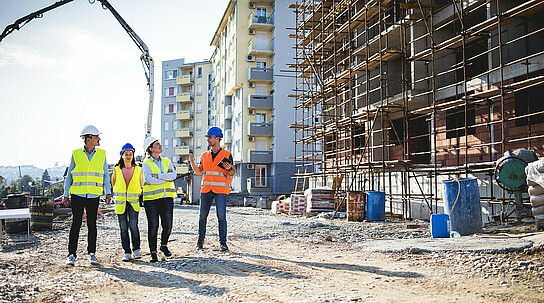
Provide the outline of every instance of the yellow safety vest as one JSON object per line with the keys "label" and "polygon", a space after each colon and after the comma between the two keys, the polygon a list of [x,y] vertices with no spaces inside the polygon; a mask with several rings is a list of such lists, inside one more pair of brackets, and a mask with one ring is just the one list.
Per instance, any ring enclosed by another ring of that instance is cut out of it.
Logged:
{"label": "yellow safety vest", "polygon": [[117,214],[121,214],[125,213],[126,205],[126,201],[130,202],[133,208],[136,212],[140,212],[140,207],[138,198],[142,191],[142,188],[140,180],[141,172],[141,167],[135,166],[131,180],[130,180],[128,188],[126,186],[126,181],[122,172],[120,166],[115,166],[116,180],[113,188],[113,192],[115,197],[115,211]]}
{"label": "yellow safety vest", "polygon": [[[176,198],[175,186],[173,181],[166,181],[162,184],[148,184],[144,181],[143,194],[143,200],[145,201],[159,199],[163,197],[166,194],[167,197]],[[150,159],[149,159],[144,162],[150,167],[152,174],[160,174],[161,172],[158,166]],[[170,160],[162,157],[163,172],[168,172],[170,163]]]}
{"label": "yellow safety vest", "polygon": [[71,172],[73,182],[70,188],[70,194],[76,194],[83,195],[87,194],[100,195],[103,193],[104,169],[105,158],[106,154],[104,150],[96,148],[93,156],[90,161],[89,161],[86,153],[81,149],[77,149],[72,152],[72,155],[75,163],[75,167]]}

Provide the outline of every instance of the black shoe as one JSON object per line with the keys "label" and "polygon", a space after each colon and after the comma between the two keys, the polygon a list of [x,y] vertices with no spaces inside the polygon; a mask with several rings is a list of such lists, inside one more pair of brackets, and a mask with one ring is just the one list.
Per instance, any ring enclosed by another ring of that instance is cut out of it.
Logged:
{"label": "black shoe", "polygon": [[154,263],[157,262],[158,262],[157,253],[151,253],[151,258],[150,262]]}
{"label": "black shoe", "polygon": [[220,251],[228,251],[229,249],[226,243],[227,242],[220,242]]}
{"label": "black shoe", "polygon": [[169,250],[167,246],[161,246],[160,249],[164,254],[167,258],[168,257],[172,256],[172,254]]}
{"label": "black shoe", "polygon": [[203,249],[203,247],[204,239],[202,238],[198,238],[197,245],[197,249]]}

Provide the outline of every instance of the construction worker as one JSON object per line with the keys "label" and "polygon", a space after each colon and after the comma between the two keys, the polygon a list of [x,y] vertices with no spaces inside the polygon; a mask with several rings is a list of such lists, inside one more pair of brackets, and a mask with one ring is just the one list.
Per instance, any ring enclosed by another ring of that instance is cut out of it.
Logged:
{"label": "construction worker", "polygon": [[[232,177],[235,173],[233,158],[230,152],[225,150],[220,147],[220,142],[223,136],[222,130],[218,127],[210,127],[206,134],[209,150],[203,153],[201,157],[200,166],[195,164],[194,157],[192,153],[189,156],[192,168],[196,174],[203,175],[201,186],[201,193],[199,217],[199,227],[197,245],[197,249],[203,249],[203,245],[206,232],[207,219],[213,199],[215,199],[216,208],[216,212],[218,220],[220,248],[221,251],[228,251],[228,247],[226,241],[227,230],[226,211],[227,197],[230,192],[230,185],[232,181]],[[224,158],[229,160],[221,162]]]}
{"label": "construction worker", "polygon": [[87,249],[89,262],[93,265],[98,263],[95,255],[96,251],[97,228],[96,223],[100,196],[105,192],[105,201],[108,205],[111,200],[111,189],[105,151],[97,148],[100,144],[99,130],[93,125],[88,125],[82,129],[81,136],[84,141],[84,148],[73,150],[70,164],[64,185],[64,190],[63,201],[66,206],[69,200],[69,194],[71,194],[72,224],[70,229],[68,250],[69,254],[66,261],[66,265],[73,265],[77,256],[76,254],[80,228],[82,223],[84,208],[85,210],[88,229],[88,244]]}
{"label": "construction worker", "polygon": [[[115,211],[118,217],[120,229],[122,246],[124,251],[124,255],[122,261],[129,261],[131,257],[131,252],[134,252],[134,259],[141,259],[140,246],[140,235],[138,227],[138,215],[140,210],[139,197],[142,192],[143,176],[141,167],[136,165],[134,155],[135,149],[130,143],[126,143],[122,148],[120,153],[121,157],[115,167],[112,179],[113,192],[115,201]],[[132,250],[130,249],[129,228],[132,240]]]}
{"label": "construction worker", "polygon": [[147,137],[144,142],[144,149],[149,157],[142,165],[142,169],[145,181],[143,189],[143,197],[144,205],[148,222],[148,238],[151,255],[151,262],[157,262],[157,239],[159,223],[160,218],[162,229],[160,249],[167,258],[172,255],[167,246],[169,237],[171,233],[173,221],[173,200],[176,196],[176,191],[173,181],[177,175],[173,165],[170,160],[159,156],[162,152],[162,147],[159,140],[152,137]]}

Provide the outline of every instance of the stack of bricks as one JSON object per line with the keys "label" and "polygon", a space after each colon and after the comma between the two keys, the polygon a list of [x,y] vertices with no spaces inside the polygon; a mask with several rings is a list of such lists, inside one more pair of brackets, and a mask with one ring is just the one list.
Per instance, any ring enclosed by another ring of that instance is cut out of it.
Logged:
{"label": "stack of bricks", "polygon": [[286,213],[290,213],[291,199],[289,198],[286,199],[273,201],[272,204],[271,208],[271,212],[275,214]]}
{"label": "stack of bricks", "polygon": [[289,214],[304,214],[306,211],[306,196],[302,195],[294,195],[294,193],[291,197],[290,201],[291,201],[289,210]]}

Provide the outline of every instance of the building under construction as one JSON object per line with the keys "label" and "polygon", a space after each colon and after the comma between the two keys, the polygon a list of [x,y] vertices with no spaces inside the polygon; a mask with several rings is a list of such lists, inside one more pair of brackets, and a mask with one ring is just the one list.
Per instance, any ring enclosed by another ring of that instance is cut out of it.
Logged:
{"label": "building under construction", "polygon": [[296,41],[294,61],[291,67],[297,79],[297,86],[291,96],[295,101],[296,112],[294,128],[296,144],[295,174],[297,190],[310,187],[328,186],[337,189],[341,201],[346,192],[380,190],[386,193],[386,211],[391,217],[410,218],[425,217],[440,210],[442,203],[442,180],[470,176],[478,178],[482,206],[487,206],[490,216],[500,211],[506,211],[513,199],[511,193],[495,185],[494,178],[495,164],[504,152],[519,149],[534,150],[540,158],[544,155],[544,0],[433,0],[429,1],[361,0],[298,0],[290,5],[296,16],[296,27],[289,36]]}

